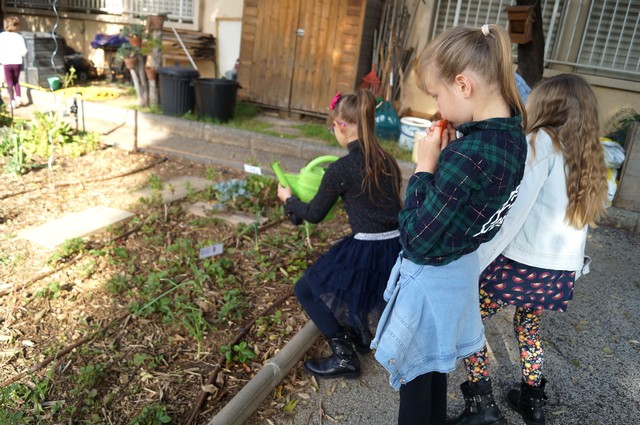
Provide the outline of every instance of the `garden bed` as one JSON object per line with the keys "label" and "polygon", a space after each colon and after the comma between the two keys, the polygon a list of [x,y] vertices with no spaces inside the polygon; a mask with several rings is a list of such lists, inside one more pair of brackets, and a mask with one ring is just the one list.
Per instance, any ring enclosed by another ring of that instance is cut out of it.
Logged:
{"label": "garden bed", "polygon": [[[306,267],[349,229],[344,213],[318,227],[293,227],[283,217],[273,178],[246,175],[236,170],[104,147],[75,158],[58,153],[50,168],[34,168],[20,176],[1,173],[0,248],[0,382],[0,423],[188,423],[205,423],[308,321],[292,293],[292,286]],[[17,236],[20,230],[97,205],[119,208],[136,213],[132,219],[81,240],[71,240],[51,253]],[[296,366],[250,422],[256,423],[288,413],[313,388],[313,381]],[[220,200],[236,209],[268,219],[263,225],[231,227],[218,219],[196,217],[186,212],[190,202]],[[167,181],[182,174],[210,179],[212,185],[202,192],[191,191],[185,199],[167,203],[159,196]],[[200,249],[222,243],[223,254],[200,259]],[[152,195],[141,199],[135,192],[143,188],[152,188]],[[225,182],[244,181],[244,194]],[[0,165],[4,170],[9,159],[0,157]]]}

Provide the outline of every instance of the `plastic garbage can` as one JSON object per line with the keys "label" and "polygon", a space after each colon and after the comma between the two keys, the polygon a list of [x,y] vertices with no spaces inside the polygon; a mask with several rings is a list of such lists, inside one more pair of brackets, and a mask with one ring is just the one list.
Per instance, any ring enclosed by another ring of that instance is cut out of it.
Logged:
{"label": "plastic garbage can", "polygon": [[188,112],[194,110],[195,100],[195,96],[193,84],[193,80],[199,77],[199,72],[195,69],[183,67],[163,67],[158,69],[160,98],[161,107],[164,115],[181,116]]}
{"label": "plastic garbage can", "polygon": [[237,81],[228,79],[202,78],[194,80],[195,96],[196,113],[200,116],[208,117],[223,122],[230,121],[234,116],[237,91],[240,86]]}

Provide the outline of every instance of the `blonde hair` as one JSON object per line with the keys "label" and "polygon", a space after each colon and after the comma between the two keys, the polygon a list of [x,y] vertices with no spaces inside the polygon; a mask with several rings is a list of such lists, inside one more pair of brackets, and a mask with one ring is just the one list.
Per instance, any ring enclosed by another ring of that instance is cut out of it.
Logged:
{"label": "blonde hair", "polygon": [[7,16],[4,20],[3,26],[5,31],[10,32],[18,32],[20,28],[20,21],[18,17],[16,16]]}
{"label": "blonde hair", "polygon": [[490,24],[483,27],[484,29],[465,26],[458,26],[447,29],[425,47],[418,56],[415,63],[418,87],[426,93],[426,72],[429,64],[433,63],[438,70],[441,78],[447,82],[453,82],[456,76],[466,70],[472,71],[481,77],[490,86],[498,87],[501,95],[510,107],[522,116],[523,127],[526,127],[526,111],[517,89],[512,63],[511,46],[511,41],[506,31],[498,25]]}
{"label": "blonde hair", "polygon": [[371,195],[372,183],[376,186],[379,191],[383,192],[379,179],[380,175],[392,176],[394,183],[394,193],[386,194],[396,200],[400,205],[401,173],[397,161],[381,147],[375,133],[375,116],[376,100],[374,95],[370,90],[359,89],[354,93],[341,95],[334,108],[331,112],[331,119],[357,125],[358,142],[363,152],[365,161],[364,179],[361,187]]}
{"label": "blonde hair", "polygon": [[587,225],[596,227],[596,221],[605,214],[608,187],[606,179],[606,169],[603,150],[599,140],[599,124],[596,95],[584,78],[571,74],[561,74],[541,81],[533,89],[528,98],[527,103],[530,122],[526,131],[533,134],[530,141],[533,153],[535,156],[535,139],[539,130],[543,129],[550,135],[555,149],[563,154],[565,165],[567,195],[569,200],[565,220],[576,228],[581,228]]}

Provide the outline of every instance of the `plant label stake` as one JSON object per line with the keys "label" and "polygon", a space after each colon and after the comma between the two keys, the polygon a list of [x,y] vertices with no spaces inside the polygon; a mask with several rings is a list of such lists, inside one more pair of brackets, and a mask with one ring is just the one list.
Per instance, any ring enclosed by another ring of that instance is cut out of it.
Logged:
{"label": "plant label stake", "polygon": [[259,175],[262,175],[261,168],[257,166],[253,166],[248,164],[244,164],[244,171],[247,173]]}
{"label": "plant label stake", "polygon": [[215,244],[217,245],[213,245],[202,248],[199,253],[199,259],[202,259],[222,254],[223,250],[223,244]]}

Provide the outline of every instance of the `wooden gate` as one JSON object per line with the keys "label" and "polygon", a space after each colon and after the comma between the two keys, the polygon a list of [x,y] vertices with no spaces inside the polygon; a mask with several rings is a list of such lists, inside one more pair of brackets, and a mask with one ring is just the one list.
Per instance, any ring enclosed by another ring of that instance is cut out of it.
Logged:
{"label": "wooden gate", "polygon": [[239,76],[239,81],[243,88],[239,92],[240,98],[286,111],[308,113],[327,114],[329,101],[337,91],[350,91],[359,85],[360,78],[370,70],[372,53],[371,45],[374,31],[378,24],[382,1],[350,0],[245,0],[244,7]]}

